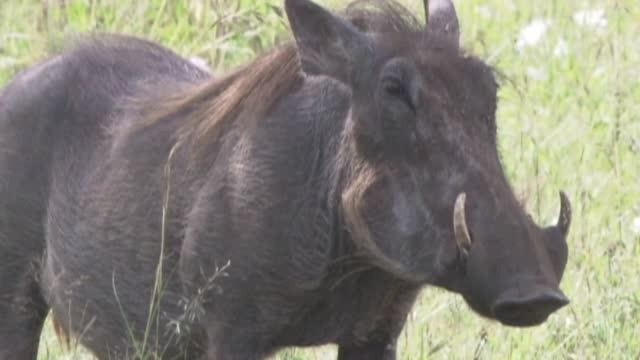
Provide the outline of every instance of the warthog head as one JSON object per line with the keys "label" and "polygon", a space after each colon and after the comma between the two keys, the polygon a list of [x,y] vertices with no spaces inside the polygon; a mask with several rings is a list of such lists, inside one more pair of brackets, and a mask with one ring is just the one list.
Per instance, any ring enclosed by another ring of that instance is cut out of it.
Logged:
{"label": "warthog head", "polygon": [[560,215],[556,226],[544,228],[536,225],[519,204],[505,176],[497,150],[495,117],[497,85],[491,69],[481,61],[460,51],[458,19],[453,4],[447,0],[425,1],[428,26],[421,28],[400,20],[367,15],[367,7],[347,14],[346,18],[336,16],[307,0],[286,0],[286,7],[305,73],[333,77],[351,88],[351,107],[344,134],[341,157],[346,172],[341,204],[349,232],[358,249],[375,265],[396,275],[404,281],[436,285],[460,293],[475,311],[508,325],[531,326],[545,321],[550,314],[569,302],[558,287],[568,258],[566,238],[571,218],[569,199],[561,192]]}

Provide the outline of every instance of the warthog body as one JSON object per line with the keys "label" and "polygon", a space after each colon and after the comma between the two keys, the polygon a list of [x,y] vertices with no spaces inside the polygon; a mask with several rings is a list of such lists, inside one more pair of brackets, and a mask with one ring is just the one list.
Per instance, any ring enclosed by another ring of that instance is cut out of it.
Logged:
{"label": "warthog body", "polygon": [[496,149],[496,85],[489,67],[458,49],[458,22],[450,2],[431,0],[429,24],[425,30],[400,6],[391,2],[360,3],[340,18],[306,0],[285,0],[295,42],[279,47],[232,73],[216,78],[158,45],[127,37],[107,36],[90,39],[18,75],[0,95],[0,359],[35,359],[42,322],[51,308],[58,329],[72,336],[102,359],[152,357],[167,358],[260,359],[283,347],[338,343],[340,359],[395,359],[395,343],[419,289],[427,284],[443,287],[462,295],[475,312],[513,326],[537,325],[568,301],[558,287],[567,258],[565,238],[570,220],[568,201],[564,196],[558,226],[538,228],[520,207],[505,178]]}

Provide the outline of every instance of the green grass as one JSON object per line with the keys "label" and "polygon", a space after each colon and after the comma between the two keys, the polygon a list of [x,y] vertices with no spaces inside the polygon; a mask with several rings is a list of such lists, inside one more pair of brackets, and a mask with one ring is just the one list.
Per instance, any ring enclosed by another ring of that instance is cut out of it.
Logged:
{"label": "green grass", "polygon": [[[501,71],[500,105],[498,114],[500,146],[508,175],[535,218],[544,225],[553,221],[558,211],[557,191],[565,188],[574,204],[574,219],[569,240],[570,256],[562,286],[572,302],[538,328],[513,329],[479,318],[455,295],[427,288],[412,311],[400,341],[400,359],[449,358],[522,359],[563,359],[640,358],[640,230],[633,231],[633,220],[640,217],[640,41],[640,8],[635,0],[606,1],[584,0],[517,1],[487,0],[483,1],[457,1],[464,46]],[[196,1],[151,0],[68,1],[5,0],[0,3],[0,84],[6,83],[13,73],[38,59],[65,35],[94,30],[107,30],[141,35],[162,43],[187,56],[199,56],[208,60],[218,72],[248,59],[287,35],[279,1],[238,0]],[[536,18],[552,22],[541,40],[535,45],[518,51],[515,46],[520,30]],[[40,359],[90,358],[82,349],[63,354],[49,325],[43,335]],[[334,357],[335,349],[326,347],[318,349],[288,350],[278,355],[280,359],[322,359]],[[601,8],[608,23],[602,28],[577,24],[573,17],[576,12]],[[566,49],[565,55],[553,55],[560,41]],[[409,3],[417,10],[422,9],[416,0]],[[340,0],[320,2],[337,6]]]}

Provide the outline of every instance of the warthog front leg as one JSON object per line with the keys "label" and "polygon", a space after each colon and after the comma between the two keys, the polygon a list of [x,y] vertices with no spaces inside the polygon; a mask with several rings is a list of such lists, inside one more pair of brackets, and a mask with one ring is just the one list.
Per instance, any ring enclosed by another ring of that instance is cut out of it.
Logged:
{"label": "warthog front leg", "polygon": [[[35,278],[20,265],[12,266],[4,262],[4,267],[0,269],[0,282],[3,288],[0,297],[0,360],[27,360],[36,359],[40,335],[44,321],[46,317],[48,308],[41,295]],[[0,259],[8,260],[8,256],[0,255]],[[18,270],[26,272],[21,274]]]}

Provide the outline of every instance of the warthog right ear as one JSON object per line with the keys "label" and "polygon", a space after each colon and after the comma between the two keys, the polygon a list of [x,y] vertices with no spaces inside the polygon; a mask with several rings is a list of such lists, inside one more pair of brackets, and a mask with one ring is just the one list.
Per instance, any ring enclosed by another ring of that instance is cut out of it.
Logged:
{"label": "warthog right ear", "polygon": [[319,6],[308,0],[285,0],[285,8],[299,51],[303,71],[308,74],[330,76],[351,85],[355,79],[355,70],[361,66],[361,61],[367,58],[369,39],[350,23],[336,16]]}

